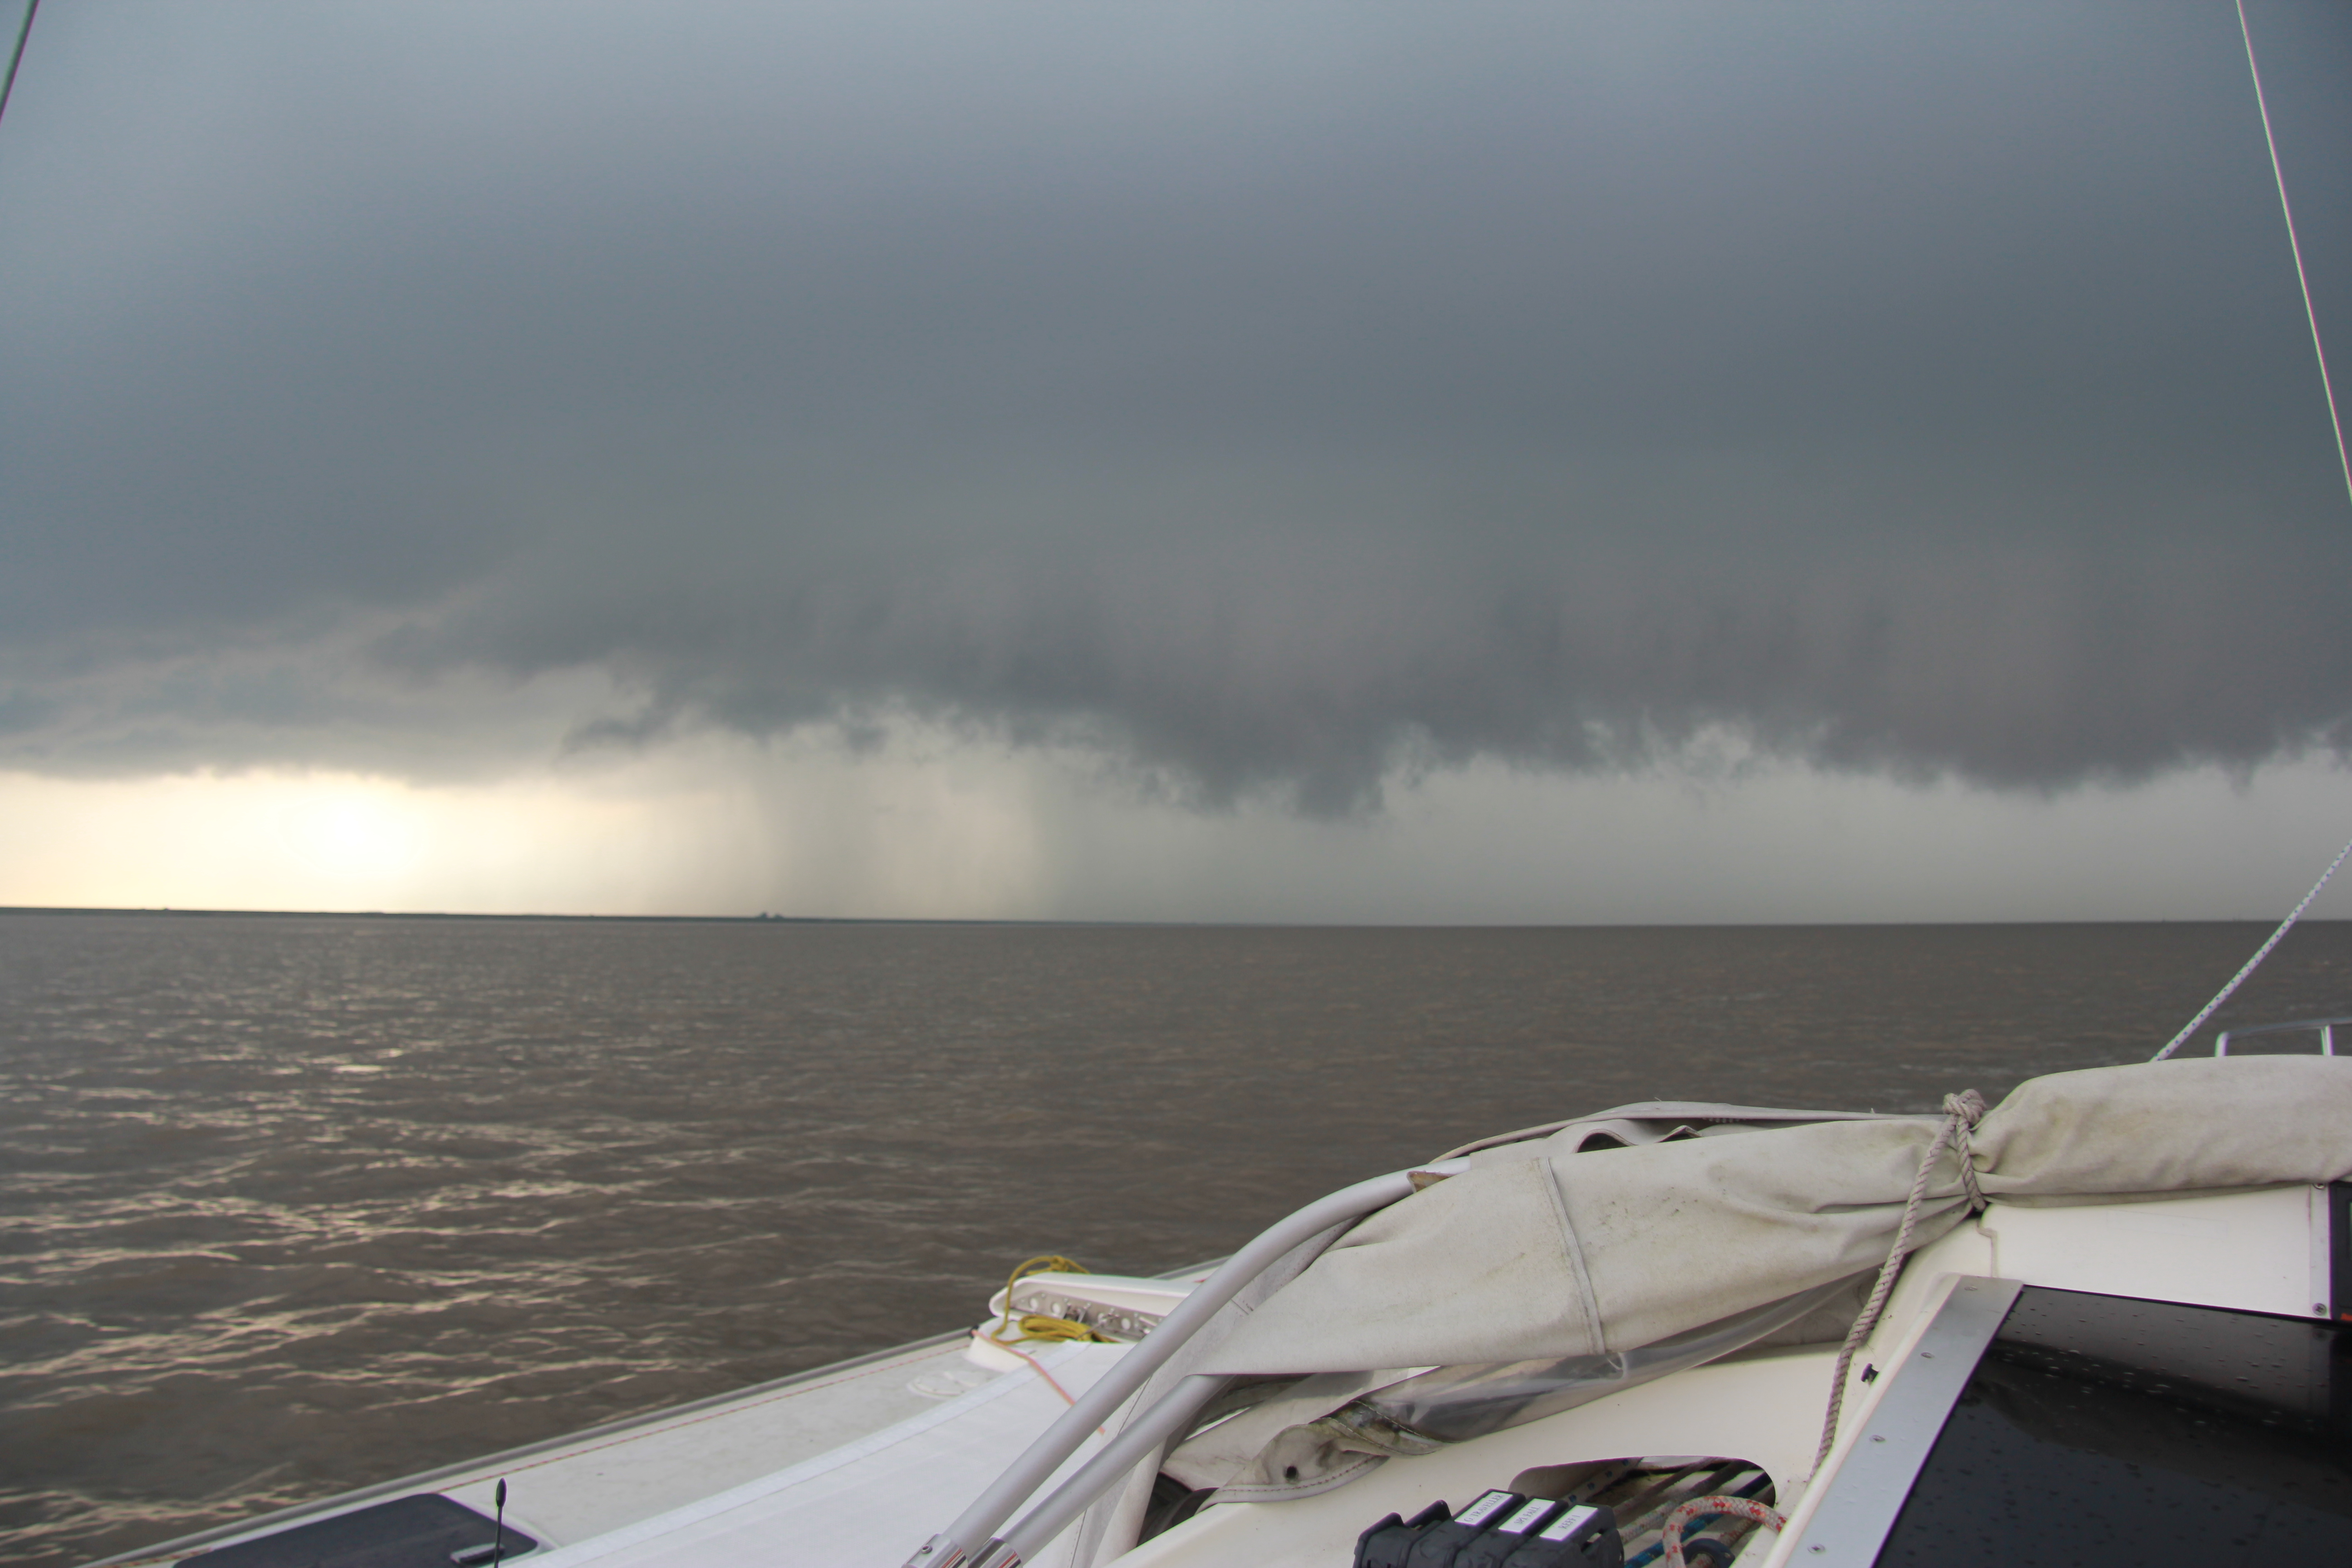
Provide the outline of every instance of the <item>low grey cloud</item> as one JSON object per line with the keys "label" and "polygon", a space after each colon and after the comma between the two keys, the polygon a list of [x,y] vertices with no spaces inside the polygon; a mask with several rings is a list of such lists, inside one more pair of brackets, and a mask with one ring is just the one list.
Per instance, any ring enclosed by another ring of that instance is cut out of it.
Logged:
{"label": "low grey cloud", "polygon": [[[911,711],[1000,737],[1087,742],[1202,805],[1267,792],[1320,814],[1364,808],[1396,771],[1491,756],[1541,768],[1617,767],[1720,729],[1823,765],[2042,790],[2352,744],[2352,647],[2339,624],[2352,533],[2229,7],[2123,6],[817,6],[646,15],[622,7],[208,8],[202,16],[91,4],[44,16],[0,142],[0,765],[76,772],[321,762],[433,775],[719,726],[762,736]],[[2255,5],[2316,291],[2352,340],[2352,26],[2331,5]]]}

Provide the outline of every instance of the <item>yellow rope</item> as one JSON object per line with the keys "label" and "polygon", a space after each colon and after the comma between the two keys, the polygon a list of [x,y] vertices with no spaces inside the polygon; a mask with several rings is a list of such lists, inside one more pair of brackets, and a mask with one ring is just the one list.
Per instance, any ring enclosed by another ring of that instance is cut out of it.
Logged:
{"label": "yellow rope", "polygon": [[[1014,1317],[1012,1310],[1012,1291],[1020,1280],[1034,1274],[1047,1272],[1083,1274],[1092,1272],[1085,1266],[1061,1255],[1044,1255],[1024,1261],[1011,1272],[1005,1289],[1006,1310],[1003,1322],[987,1337],[999,1344],[1009,1344],[1019,1341],[1111,1342],[1086,1324],[1060,1317],[1032,1313]],[[1018,1334],[1008,1335],[1005,1331],[1017,1328]]]}
{"label": "yellow rope", "polygon": [[1018,1321],[1021,1340],[1048,1342],[1080,1341],[1094,1342],[1109,1342],[1086,1324],[1060,1317],[1033,1313],[1023,1315]]}

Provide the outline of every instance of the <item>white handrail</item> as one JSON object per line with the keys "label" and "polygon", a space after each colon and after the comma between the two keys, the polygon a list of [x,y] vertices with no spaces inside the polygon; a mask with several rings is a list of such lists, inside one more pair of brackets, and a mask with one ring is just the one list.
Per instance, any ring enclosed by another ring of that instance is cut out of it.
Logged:
{"label": "white handrail", "polygon": [[[904,1568],[956,1568],[1003,1544],[993,1533],[1055,1471],[1221,1308],[1287,1252],[1326,1230],[1393,1204],[1416,1191],[1415,1172],[1397,1172],[1349,1186],[1297,1211],[1253,1239],[1174,1308],[953,1522],[909,1557]],[[1464,1159],[1424,1168],[1424,1173],[1451,1174],[1468,1166]]]}
{"label": "white handrail", "polygon": [[2321,1039],[2321,1055],[2334,1057],[2333,1029],[2336,1025],[2352,1023],[2352,1016],[2324,1018],[2293,1021],[2222,1030],[2216,1037],[2214,1054],[2217,1058],[2228,1056],[2231,1041],[2253,1036],[2317,1029]]}

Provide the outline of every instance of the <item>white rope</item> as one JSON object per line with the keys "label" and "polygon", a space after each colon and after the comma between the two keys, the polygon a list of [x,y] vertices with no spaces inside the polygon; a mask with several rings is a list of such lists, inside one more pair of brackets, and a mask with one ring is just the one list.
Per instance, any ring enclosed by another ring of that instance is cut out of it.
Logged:
{"label": "white rope", "polygon": [[1849,1371],[1854,1354],[1876,1324],[1909,1251],[1919,1209],[1936,1163],[1948,1146],[1957,1149],[1962,1186],[1971,1215],[1987,1205],[1978,1184],[1970,1150],[1969,1131],[1986,1113],[1986,1103],[1974,1089],[1946,1096],[1942,1106],[1947,1118],[1924,1154],[1908,1195],[1897,1234],[1869,1299],[1841,1347],[1813,1469],[1817,1475],[1835,1442]]}
{"label": "white rope", "polygon": [[2352,456],[2347,456],[2346,439],[2336,404],[2292,210],[2281,166],[2242,0],[2236,0],[2236,7],[2257,99],[2258,107],[2315,350],[2347,494],[2352,499]]}
{"label": "white rope", "polygon": [[2288,932],[2352,852],[2352,841],[2347,842],[2307,893],[2227,984],[2150,1060],[2158,1062],[2170,1057],[2223,1005]]}

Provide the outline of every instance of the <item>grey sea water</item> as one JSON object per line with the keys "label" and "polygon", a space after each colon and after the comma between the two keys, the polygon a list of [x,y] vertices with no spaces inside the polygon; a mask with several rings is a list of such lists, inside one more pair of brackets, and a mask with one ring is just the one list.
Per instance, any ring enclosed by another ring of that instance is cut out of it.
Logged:
{"label": "grey sea water", "polygon": [[[2264,932],[2254,925],[1408,930],[564,921],[0,913],[0,1558],[34,1566],[79,1563],[252,1513],[969,1324],[1013,1262],[1056,1250],[1107,1269],[1150,1272],[1218,1254],[1312,1195],[1481,1135],[1636,1099],[1680,1097],[1916,1110],[1965,1086],[1996,1096],[2029,1075],[2145,1058],[2242,962]],[[2217,1024],[2352,1009],[2352,923],[2301,927]]]}

